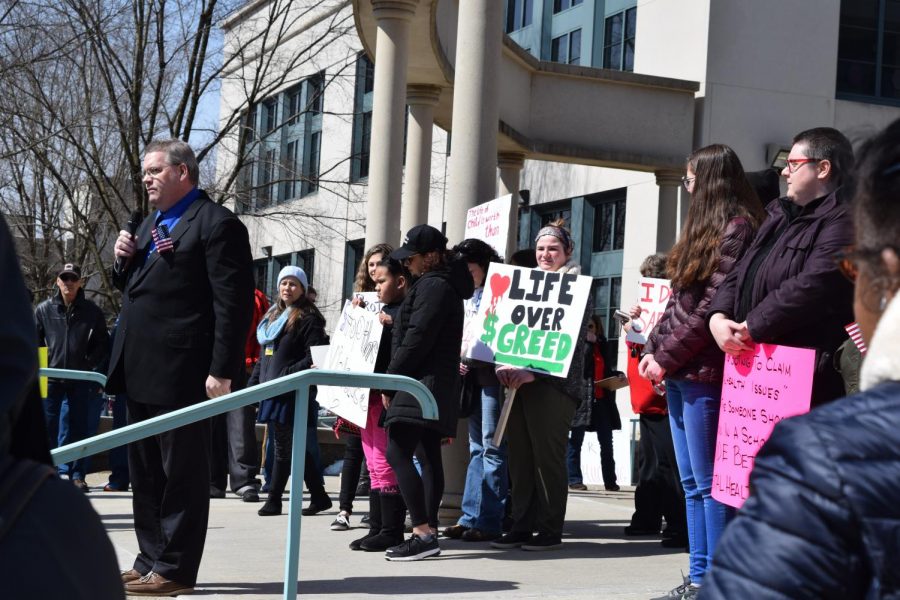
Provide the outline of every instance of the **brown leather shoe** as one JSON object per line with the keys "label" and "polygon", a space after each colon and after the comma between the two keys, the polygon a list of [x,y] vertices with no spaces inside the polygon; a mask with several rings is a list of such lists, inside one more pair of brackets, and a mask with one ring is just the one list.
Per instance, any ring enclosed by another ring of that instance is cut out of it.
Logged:
{"label": "brown leather shoe", "polygon": [[446,527],[443,531],[443,536],[448,538],[455,539],[460,539],[464,533],[471,528],[462,525],[457,524],[450,526]]}
{"label": "brown leather shoe", "polygon": [[90,488],[89,487],[84,480],[78,479],[74,479],[72,482],[74,486],[84,492],[89,492]]}
{"label": "brown leather shoe", "polygon": [[143,576],[140,572],[133,568],[126,571],[121,571],[121,577],[123,584],[138,580]]}
{"label": "brown leather shoe", "polygon": [[177,596],[183,594],[189,594],[194,591],[193,587],[185,585],[169,580],[158,574],[151,571],[151,572],[137,580],[125,584],[125,591],[127,595],[136,596]]}

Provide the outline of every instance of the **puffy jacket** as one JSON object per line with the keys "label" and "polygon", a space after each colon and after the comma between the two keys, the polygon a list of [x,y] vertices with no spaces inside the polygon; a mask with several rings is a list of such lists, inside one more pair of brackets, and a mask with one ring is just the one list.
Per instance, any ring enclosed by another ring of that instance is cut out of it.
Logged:
{"label": "puffy jacket", "polygon": [[657,363],[666,370],[667,377],[705,383],[717,383],[721,381],[725,355],[717,346],[709,330],[706,317],[710,306],[724,280],[748,249],[754,238],[754,228],[746,218],[736,217],[727,224],[721,240],[719,267],[705,283],[700,283],[684,289],[675,289],[662,316],[652,332],[644,349],[644,354],[652,354]]}
{"label": "puffy jacket", "polygon": [[394,320],[392,345],[393,353],[386,373],[409,376],[422,382],[435,396],[439,412],[439,421],[424,421],[418,401],[408,393],[396,392],[386,413],[385,427],[397,422],[422,424],[439,431],[446,436],[455,436],[459,409],[459,367],[464,315],[463,300],[472,297],[475,285],[464,261],[453,261],[444,268],[429,272],[417,279],[410,289]]}
{"label": "puffy jacket", "polygon": [[883,315],[862,368],[862,393],[813,409],[809,414],[788,419],[778,424],[756,459],[750,481],[751,495],[723,534],[701,589],[701,599],[869,599],[900,599],[900,380],[900,295]]}
{"label": "puffy jacket", "polygon": [[66,306],[59,291],[51,298],[40,303],[34,312],[38,335],[38,346],[48,346],[48,367],[53,368],[88,371],[98,370],[107,359],[109,351],[109,336],[104,315],[97,305],[85,298],[84,289],[80,289],[72,305]]}
{"label": "puffy jacket", "polygon": [[[746,319],[751,337],[759,342],[817,349],[816,378],[814,382],[813,406],[844,395],[843,382],[833,366],[833,354],[847,337],[844,326],[853,321],[852,305],[853,287],[841,274],[836,263],[838,254],[854,242],[852,218],[848,200],[837,190],[825,198],[802,209],[796,217],[790,218],[795,208],[787,198],[773,200],[767,207],[768,216],[758,232],[751,247],[722,284],[708,312],[708,317],[719,311],[740,322]],[[760,265],[752,281],[747,281],[750,264],[772,235],[778,236],[770,253]],[[741,296],[746,292],[751,292],[748,315],[740,315]]]}

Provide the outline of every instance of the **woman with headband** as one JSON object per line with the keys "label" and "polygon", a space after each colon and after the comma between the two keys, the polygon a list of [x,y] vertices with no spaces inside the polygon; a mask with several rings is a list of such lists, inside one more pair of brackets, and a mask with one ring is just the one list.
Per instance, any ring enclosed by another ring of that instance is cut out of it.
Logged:
{"label": "woman with headband", "polygon": [[[520,547],[524,550],[535,551],[552,550],[560,547],[568,493],[567,447],[569,427],[577,407],[586,391],[583,379],[583,353],[576,351],[573,355],[567,379],[550,376],[511,366],[499,365],[494,369],[501,385],[518,390],[510,412],[507,429],[513,524],[510,532],[490,543],[493,547],[503,549]],[[561,220],[540,229],[537,236],[535,253],[539,269],[551,272],[580,274],[580,265],[572,260],[574,245]],[[585,343],[589,319],[594,307],[589,300],[578,332],[570,332],[578,339],[575,348],[582,348]]]}

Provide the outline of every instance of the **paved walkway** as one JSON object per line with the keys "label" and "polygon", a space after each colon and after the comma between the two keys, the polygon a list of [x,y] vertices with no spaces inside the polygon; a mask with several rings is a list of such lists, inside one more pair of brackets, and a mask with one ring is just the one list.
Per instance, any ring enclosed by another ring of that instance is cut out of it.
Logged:
{"label": "paved walkway", "polygon": [[[540,553],[494,550],[488,545],[441,539],[442,555],[415,563],[390,563],[379,553],[350,552],[346,544],[365,533],[357,519],[366,509],[367,501],[358,502],[352,531],[334,532],[328,528],[336,513],[338,477],[326,477],[326,486],[335,501],[335,509],[321,515],[303,518],[299,590],[301,597],[330,599],[429,598],[446,597],[470,599],[543,598],[646,599],[667,591],[680,582],[680,571],[687,568],[687,554],[662,548],[657,538],[623,538],[622,531],[632,513],[632,492],[587,491],[570,494],[563,550]],[[195,595],[212,598],[276,599],[282,596],[286,516],[262,518],[255,513],[261,504],[245,504],[232,495],[225,499],[212,500],[206,547]],[[131,493],[102,493],[108,473],[96,473],[88,478],[93,490],[89,496],[106,527],[124,570],[131,567],[137,548],[132,522]]]}

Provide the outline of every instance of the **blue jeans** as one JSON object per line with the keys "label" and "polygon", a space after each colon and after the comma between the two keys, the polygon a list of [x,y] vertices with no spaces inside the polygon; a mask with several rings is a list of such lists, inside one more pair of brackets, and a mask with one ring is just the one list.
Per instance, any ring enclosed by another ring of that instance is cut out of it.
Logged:
{"label": "blue jeans", "polygon": [[488,533],[501,533],[508,488],[507,451],[505,440],[499,447],[493,446],[492,441],[496,429],[501,407],[499,386],[482,387],[481,406],[469,418],[469,440],[470,456],[461,508],[463,514],[457,523],[466,527],[479,529]]}
{"label": "blue jeans", "polygon": [[[50,381],[48,385],[48,394],[44,402],[47,429],[51,449],[84,439],[87,435],[90,409],[96,405],[96,397],[100,394],[95,383],[78,381],[70,382]],[[86,474],[84,459],[80,459],[75,462],[59,465],[58,472],[62,475],[68,474],[71,479],[84,479]]]}
{"label": "blue jeans", "polygon": [[713,499],[711,495],[714,455],[721,396],[721,384],[707,384],[668,379],[666,383],[670,423],[678,467],[685,497],[690,555],[690,581],[700,584],[709,567],[718,541],[726,525],[734,513],[733,509]]}

